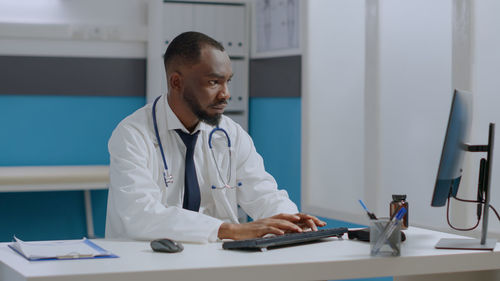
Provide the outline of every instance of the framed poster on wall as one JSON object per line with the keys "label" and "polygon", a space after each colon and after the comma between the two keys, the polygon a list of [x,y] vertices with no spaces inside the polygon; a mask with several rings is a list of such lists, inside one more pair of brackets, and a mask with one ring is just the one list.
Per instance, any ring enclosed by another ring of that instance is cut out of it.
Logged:
{"label": "framed poster on wall", "polygon": [[252,45],[251,52],[252,58],[260,58],[299,55],[301,54],[300,41],[301,41],[300,0],[256,0],[253,2],[252,25]]}

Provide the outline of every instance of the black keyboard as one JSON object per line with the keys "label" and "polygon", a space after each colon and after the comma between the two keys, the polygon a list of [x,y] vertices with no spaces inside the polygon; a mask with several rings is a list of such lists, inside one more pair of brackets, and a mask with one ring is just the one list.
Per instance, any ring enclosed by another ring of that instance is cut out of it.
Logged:
{"label": "black keyboard", "polygon": [[340,238],[345,233],[349,230],[345,227],[341,227],[337,228],[321,229],[317,231],[310,231],[298,233],[288,233],[283,235],[258,238],[244,240],[232,241],[227,241],[223,242],[223,249],[232,249],[255,250],[259,250],[263,251],[273,247],[287,246],[297,244],[309,242],[318,240],[323,238],[336,236]]}

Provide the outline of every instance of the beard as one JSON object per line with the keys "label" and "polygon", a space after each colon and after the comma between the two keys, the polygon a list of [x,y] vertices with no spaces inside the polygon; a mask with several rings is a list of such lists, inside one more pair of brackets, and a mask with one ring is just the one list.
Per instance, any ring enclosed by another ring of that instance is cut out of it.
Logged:
{"label": "beard", "polygon": [[[220,113],[210,114],[205,110],[202,107],[198,101],[195,97],[194,93],[190,91],[186,91],[183,96],[185,101],[191,110],[199,120],[212,126],[218,126],[220,122],[222,114]],[[215,106],[223,104],[227,104],[227,100],[220,100],[215,103],[209,106]]]}

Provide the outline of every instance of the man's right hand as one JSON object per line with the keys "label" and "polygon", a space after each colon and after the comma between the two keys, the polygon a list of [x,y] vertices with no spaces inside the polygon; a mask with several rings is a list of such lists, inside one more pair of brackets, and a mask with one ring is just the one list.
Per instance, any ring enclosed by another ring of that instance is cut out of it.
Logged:
{"label": "man's right hand", "polygon": [[261,237],[267,234],[272,234],[281,235],[287,232],[302,232],[302,228],[297,223],[301,221],[301,217],[296,214],[279,214],[274,216],[243,224],[238,224],[224,223],[219,227],[218,236],[221,239],[227,239],[240,240]]}

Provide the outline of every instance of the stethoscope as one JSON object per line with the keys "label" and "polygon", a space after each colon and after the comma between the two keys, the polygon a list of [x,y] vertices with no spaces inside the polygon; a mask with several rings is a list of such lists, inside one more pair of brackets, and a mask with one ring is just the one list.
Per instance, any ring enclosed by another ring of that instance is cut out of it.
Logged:
{"label": "stethoscope", "polygon": [[[231,143],[230,138],[227,132],[223,129],[217,126],[210,132],[208,142],[212,157],[215,164],[218,176],[223,185],[219,186],[212,185],[212,189],[231,189],[234,188],[228,184],[231,182],[232,176],[231,170],[232,164],[232,160]],[[212,144],[212,138],[214,134],[219,131],[225,135],[227,142],[229,157],[229,169],[228,178],[226,182],[223,177],[219,166],[216,160]],[[169,184],[173,183],[174,179],[168,170],[168,168],[163,148],[160,137],[157,123],[156,112],[156,107],[157,103],[161,96],[160,96],[155,99],[153,104],[152,113],[153,122],[155,133],[157,139],[161,154],[164,167],[163,172],[163,178],[167,189]],[[238,181],[237,185],[238,187],[242,185],[242,183]]]}

